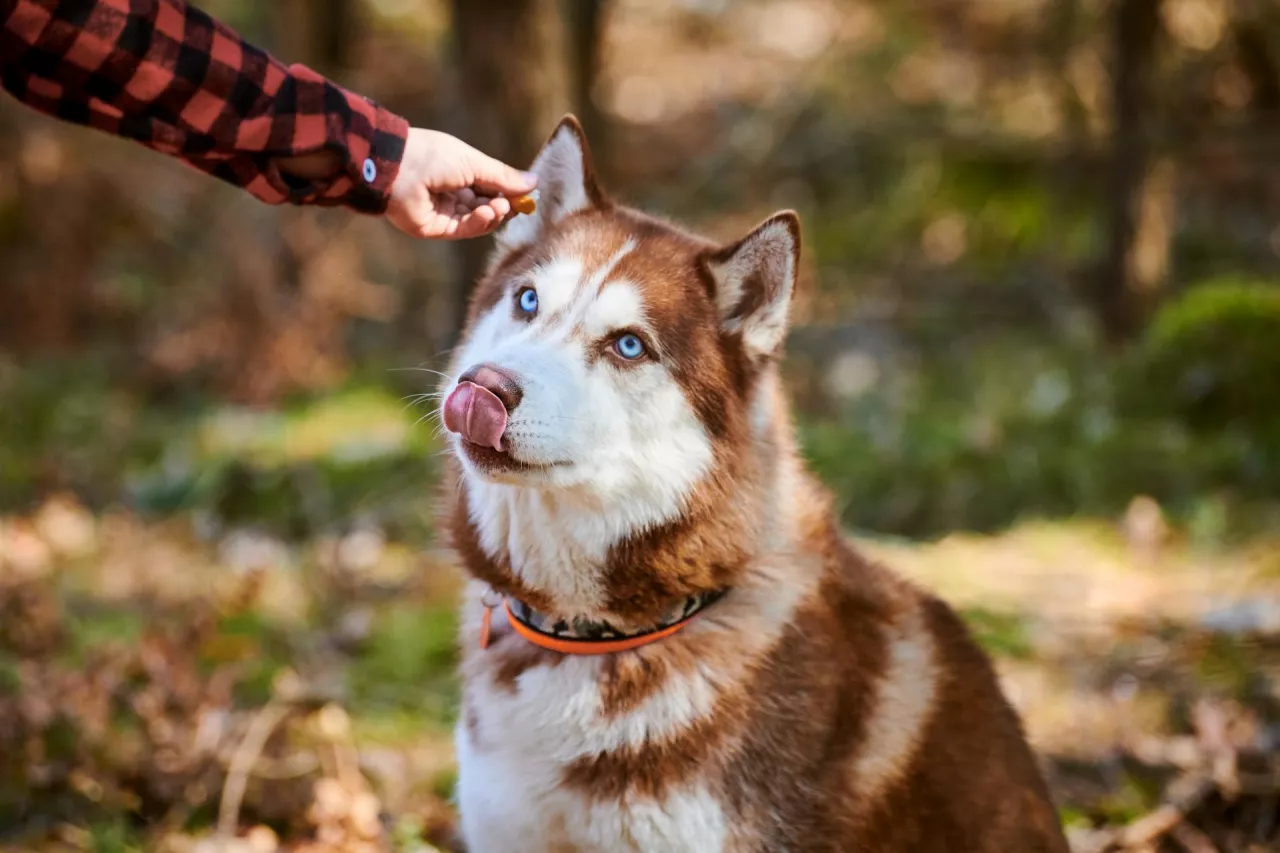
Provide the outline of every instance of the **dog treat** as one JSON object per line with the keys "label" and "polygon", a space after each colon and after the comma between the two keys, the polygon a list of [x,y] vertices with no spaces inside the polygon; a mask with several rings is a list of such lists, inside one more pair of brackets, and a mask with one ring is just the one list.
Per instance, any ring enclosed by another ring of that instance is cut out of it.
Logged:
{"label": "dog treat", "polygon": [[538,192],[536,189],[529,193],[510,199],[512,207],[518,214],[531,215],[536,211],[536,204],[538,197]]}

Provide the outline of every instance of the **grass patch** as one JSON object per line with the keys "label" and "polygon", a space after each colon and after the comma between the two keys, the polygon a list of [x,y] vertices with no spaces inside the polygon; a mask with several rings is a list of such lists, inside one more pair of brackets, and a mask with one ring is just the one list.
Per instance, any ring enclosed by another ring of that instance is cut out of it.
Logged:
{"label": "grass patch", "polygon": [[1144,780],[1127,774],[1121,785],[1098,802],[1098,809],[1106,823],[1126,824],[1144,815],[1159,804],[1162,791],[1160,785],[1154,781]]}
{"label": "grass patch", "polygon": [[107,605],[96,601],[90,605],[71,608],[65,623],[67,641],[61,651],[65,664],[77,666],[84,664],[93,652],[108,644],[132,644],[140,638],[146,625],[146,617],[135,608]]}
{"label": "grass patch", "polygon": [[396,711],[410,714],[419,727],[424,724],[449,725],[455,720],[459,693],[455,671],[457,659],[456,636],[456,616],[452,607],[440,604],[397,603],[381,611],[374,631],[365,648],[349,667],[348,680],[353,705],[358,713]]}
{"label": "grass patch", "polygon": [[142,853],[144,846],[143,839],[136,829],[122,816],[113,820],[92,825],[89,829],[89,849],[94,853]]}
{"label": "grass patch", "polygon": [[432,782],[432,790],[435,795],[447,802],[453,800],[458,780],[458,773],[456,767],[439,772]]}
{"label": "grass patch", "polygon": [[429,428],[415,423],[420,411],[407,408],[390,390],[373,387],[355,387],[267,412],[226,407],[211,410],[191,423],[185,435],[170,446],[163,461],[140,472],[131,480],[131,499],[137,507],[156,515],[201,510],[229,525],[254,525],[296,540],[361,519],[378,521],[392,537],[423,544],[430,539],[438,449]]}
{"label": "grass patch", "polygon": [[1033,657],[1033,648],[1026,631],[1023,619],[1017,615],[999,612],[985,608],[976,606],[963,609],[961,615],[979,644],[991,654],[1000,657],[1021,660],[1027,660]]}
{"label": "grass patch", "polygon": [[1118,516],[1136,495],[1151,495],[1180,525],[1194,522],[1199,538],[1225,544],[1265,531],[1280,491],[1280,434],[1239,429],[1199,435],[1174,416],[1132,411],[1126,400],[1127,365],[1083,347],[1047,346],[1024,341],[992,341],[960,360],[942,350],[922,357],[912,368],[892,371],[825,413],[800,417],[802,446],[816,473],[835,490],[844,522],[851,528],[918,537],[958,530],[993,532],[1030,517]]}
{"label": "grass patch", "polygon": [[428,716],[416,709],[375,704],[366,699],[362,704],[358,699],[353,709],[352,728],[354,738],[361,744],[391,747],[399,747],[422,740],[425,735],[436,735],[448,731],[447,724],[452,721],[443,719],[438,715]]}
{"label": "grass patch", "polygon": [[1192,665],[1195,676],[1207,687],[1238,699],[1246,699],[1258,683],[1260,654],[1255,642],[1247,637],[1216,633],[1202,638],[1192,644]]}
{"label": "grass patch", "polygon": [[21,686],[21,681],[18,666],[18,660],[4,650],[0,648],[0,696],[16,696]]}

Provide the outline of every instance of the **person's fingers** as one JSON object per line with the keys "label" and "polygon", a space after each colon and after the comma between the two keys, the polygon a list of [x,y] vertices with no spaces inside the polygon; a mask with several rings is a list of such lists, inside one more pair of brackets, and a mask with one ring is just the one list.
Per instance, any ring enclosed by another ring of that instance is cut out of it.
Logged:
{"label": "person's fingers", "polygon": [[481,233],[486,230],[500,218],[492,208],[488,206],[482,206],[474,209],[468,216],[463,218],[469,223],[475,223],[473,227],[479,228]]}
{"label": "person's fingers", "polygon": [[473,161],[474,185],[482,191],[490,191],[490,195],[518,195],[530,192],[537,186],[537,179],[534,174],[516,169],[477,151]]}
{"label": "person's fingers", "polygon": [[442,213],[436,213],[421,227],[420,236],[449,239],[465,239],[482,236],[490,231],[501,220],[491,208],[486,206],[448,217]]}
{"label": "person's fingers", "polygon": [[470,214],[449,215],[442,212],[435,212],[419,227],[419,236],[434,239],[452,239],[458,236],[459,227],[467,218]]}
{"label": "person's fingers", "polygon": [[469,239],[482,236],[486,233],[492,223],[472,214],[457,220],[452,224],[449,236],[454,239]]}
{"label": "person's fingers", "polygon": [[422,238],[456,240],[483,236],[491,232],[511,218],[514,212],[508,199],[472,195],[465,203],[461,192],[435,193],[389,215],[393,223],[410,234]]}
{"label": "person's fingers", "polygon": [[501,197],[497,197],[489,201],[488,205],[493,211],[497,220],[501,221],[505,219],[511,211],[511,203],[509,199]]}
{"label": "person's fingers", "polygon": [[536,175],[515,169],[454,137],[438,132],[412,129],[406,151],[406,160],[393,186],[386,216],[392,224],[409,234],[430,239],[460,239],[487,234],[514,216],[511,199],[535,191],[538,183]]}

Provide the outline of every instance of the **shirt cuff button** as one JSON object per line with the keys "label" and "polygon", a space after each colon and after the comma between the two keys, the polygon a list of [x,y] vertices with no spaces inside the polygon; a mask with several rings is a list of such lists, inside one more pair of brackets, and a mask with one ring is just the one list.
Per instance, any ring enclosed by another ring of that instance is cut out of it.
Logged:
{"label": "shirt cuff button", "polygon": [[366,182],[371,183],[376,179],[377,173],[377,168],[373,160],[370,158],[364,161],[362,169],[363,177]]}

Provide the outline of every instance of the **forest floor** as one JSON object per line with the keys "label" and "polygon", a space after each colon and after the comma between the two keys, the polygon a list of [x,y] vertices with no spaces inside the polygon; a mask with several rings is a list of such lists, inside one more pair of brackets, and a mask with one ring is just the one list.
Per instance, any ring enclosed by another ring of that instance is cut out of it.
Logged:
{"label": "forest floor", "polygon": [[[95,515],[62,496],[29,515],[4,518],[0,530],[0,850],[187,851],[351,850],[448,848],[454,768],[450,730],[457,702],[453,644],[455,570],[440,557],[388,541],[369,529],[293,544],[240,529],[211,540],[190,520],[147,521],[125,511]],[[1028,522],[996,535],[954,535],[929,543],[861,537],[862,548],[952,601],[990,652],[1045,767],[1078,850],[1274,850],[1276,804],[1277,680],[1280,668],[1280,546],[1261,541],[1212,550],[1195,550],[1142,502],[1119,522]]]}

